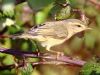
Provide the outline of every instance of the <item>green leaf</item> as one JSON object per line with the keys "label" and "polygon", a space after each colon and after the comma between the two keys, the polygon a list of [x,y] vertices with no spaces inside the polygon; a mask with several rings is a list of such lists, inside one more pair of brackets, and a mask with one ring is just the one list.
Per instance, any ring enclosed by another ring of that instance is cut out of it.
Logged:
{"label": "green leaf", "polygon": [[1,46],[7,48],[11,48],[11,39],[7,38],[4,38],[0,44]]}
{"label": "green leaf", "polygon": [[80,75],[100,75],[100,63],[96,61],[98,60],[95,59],[93,60],[91,60],[86,63],[83,67],[81,71],[82,74]]}
{"label": "green leaf", "polygon": [[65,4],[70,4],[70,1],[68,0],[59,0],[55,1],[55,3],[53,9],[52,7],[51,13],[54,17],[56,20],[60,20],[67,19],[70,15],[71,8],[70,5],[64,6],[62,5]]}
{"label": "green leaf", "polygon": [[71,8],[72,7],[68,6],[64,8],[63,8],[59,11],[57,13],[55,17],[56,21],[57,20],[67,19],[70,15]]}
{"label": "green leaf", "polygon": [[28,3],[30,7],[34,10],[39,10],[44,8],[50,4],[51,4],[56,0],[28,0]]}
{"label": "green leaf", "polygon": [[36,24],[40,24],[44,22],[47,16],[48,15],[44,13],[46,12],[41,11],[39,12],[35,15],[36,23]]}
{"label": "green leaf", "polygon": [[5,22],[1,25],[3,25],[3,27],[10,26],[15,24],[15,21],[9,18],[6,18]]}
{"label": "green leaf", "polygon": [[27,63],[24,67],[20,68],[21,74],[24,75],[31,75],[31,74],[33,70],[33,68],[31,64],[29,63]]}
{"label": "green leaf", "polygon": [[58,3],[63,4],[65,3],[70,4],[70,1],[69,0],[65,0],[61,1],[59,0],[57,1],[58,5],[55,7],[59,9],[55,14],[56,15],[55,18],[57,20],[67,19],[70,15],[71,14],[70,10],[71,12],[71,8],[70,5],[68,5],[64,7],[59,5],[60,4]]}
{"label": "green leaf", "polygon": [[85,64],[82,70],[82,75],[90,75],[94,69],[94,63],[92,61],[90,64],[90,62],[86,64]]}
{"label": "green leaf", "polygon": [[12,25],[14,26],[10,26],[8,27],[8,31],[10,34],[14,34],[18,32],[19,31],[21,31],[21,28],[20,27],[16,25],[17,26]]}
{"label": "green leaf", "polygon": [[24,42],[23,42],[21,47],[23,51],[24,50],[28,50],[28,48],[29,46],[27,41],[26,41]]}
{"label": "green leaf", "polygon": [[50,4],[50,5],[46,7],[40,11],[36,13],[35,17],[36,21],[35,19],[36,23],[36,24],[40,24],[46,21],[47,18],[50,11],[53,6],[53,4]]}
{"label": "green leaf", "polygon": [[3,60],[3,64],[8,65],[14,64],[14,57],[11,55],[7,55],[5,59]]}
{"label": "green leaf", "polygon": [[13,17],[14,15],[15,2],[15,0],[3,0],[2,3],[2,10],[4,15],[9,17]]}
{"label": "green leaf", "polygon": [[15,75],[15,73],[11,73],[11,71],[9,70],[2,70],[4,71],[0,71],[0,75]]}

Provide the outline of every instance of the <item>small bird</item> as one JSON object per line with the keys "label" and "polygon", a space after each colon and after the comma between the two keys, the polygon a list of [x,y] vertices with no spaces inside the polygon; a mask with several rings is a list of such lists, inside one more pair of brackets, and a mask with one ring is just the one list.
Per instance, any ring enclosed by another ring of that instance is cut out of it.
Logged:
{"label": "small bird", "polygon": [[42,24],[40,24],[42,25],[36,28],[34,28],[34,27],[29,30],[29,31],[17,36],[12,35],[14,36],[11,37],[16,38],[23,38],[34,39],[38,40],[41,44],[42,46],[46,48],[46,50],[50,51],[54,51],[50,49],[52,48],[51,47],[62,44],[63,43],[73,36],[74,35],[85,30],[90,29],[92,28],[89,28],[85,25],[86,24],[81,21],[77,19],[68,19],[66,20],[58,21],[46,22]]}

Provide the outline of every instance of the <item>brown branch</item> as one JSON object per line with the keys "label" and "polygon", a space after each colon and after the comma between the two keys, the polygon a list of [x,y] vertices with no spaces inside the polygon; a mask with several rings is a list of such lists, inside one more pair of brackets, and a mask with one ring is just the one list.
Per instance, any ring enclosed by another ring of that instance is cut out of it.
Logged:
{"label": "brown branch", "polygon": [[[35,57],[33,58],[38,57],[39,57],[39,53],[37,52],[32,53],[34,52],[27,52],[16,50],[12,49],[0,48],[0,52],[3,53],[10,54],[16,57],[18,56],[21,57]],[[42,53],[41,54],[42,56]]]}
{"label": "brown branch", "polygon": [[24,58],[22,57],[32,57],[44,59],[49,60],[58,61],[67,63],[72,64],[79,65],[77,66],[82,66],[87,62],[80,60],[74,60],[71,58],[67,56],[63,55],[64,56],[59,56],[59,58],[57,57],[58,56],[50,53],[46,53],[32,52],[26,52],[18,50],[9,49],[3,48],[1,48],[0,51],[2,53],[10,54],[15,56],[16,57],[20,56],[20,57]]}
{"label": "brown branch", "polygon": [[64,56],[60,56],[58,59],[57,55],[50,55],[48,56],[43,57],[43,58],[51,60],[55,60],[67,63],[72,64],[79,66],[83,66],[86,62],[82,60],[76,60],[78,59],[74,60],[70,57],[66,56],[62,55]]}

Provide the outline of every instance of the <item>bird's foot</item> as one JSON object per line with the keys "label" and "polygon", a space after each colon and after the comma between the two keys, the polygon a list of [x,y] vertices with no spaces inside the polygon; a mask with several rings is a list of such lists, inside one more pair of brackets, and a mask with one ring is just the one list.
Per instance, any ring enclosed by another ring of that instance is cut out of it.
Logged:
{"label": "bird's foot", "polygon": [[64,55],[64,53],[62,52],[57,52],[57,57],[56,57],[58,61],[59,57],[60,57]]}
{"label": "bird's foot", "polygon": [[57,60],[59,57],[64,55],[64,53],[63,52],[55,51],[50,50],[49,52],[55,54],[56,54],[57,58],[56,56]]}

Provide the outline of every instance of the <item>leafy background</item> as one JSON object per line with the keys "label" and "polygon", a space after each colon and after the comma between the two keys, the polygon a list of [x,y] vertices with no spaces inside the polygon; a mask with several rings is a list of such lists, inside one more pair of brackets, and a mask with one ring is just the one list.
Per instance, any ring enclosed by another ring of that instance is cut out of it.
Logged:
{"label": "leafy background", "polygon": [[[84,75],[100,75],[100,73],[99,69],[100,69],[99,65],[100,65],[96,58],[95,60],[94,58],[95,56],[98,57],[100,56],[100,37],[99,33],[100,29],[100,7],[98,7],[90,2],[89,0],[28,0],[22,3],[16,4],[15,5],[16,1],[20,1],[18,0],[0,0],[0,35],[7,35],[20,34],[20,33],[28,31],[30,28],[38,24],[40,24],[46,21],[50,21],[54,20],[54,17],[57,20],[59,20],[71,18],[78,18],[77,15],[77,14],[71,12],[72,9],[79,9],[82,11],[84,11],[85,15],[89,18],[89,22],[88,26],[94,28],[90,31],[85,32],[83,37],[74,36],[73,38],[62,45],[61,45],[54,49],[56,50],[63,51],[65,54],[70,56],[76,59],[81,59],[87,61],[87,64],[82,68],[74,66],[60,65],[41,65],[35,66],[33,69],[32,67],[29,63],[28,66],[29,67],[22,69],[24,68],[17,69],[15,68],[10,70],[6,70],[0,71],[0,75],[42,75],[79,75],[77,74]],[[36,51],[37,46],[35,45],[39,45],[39,50],[42,51],[44,50],[39,44],[31,41],[32,40],[26,39],[15,39],[5,38],[1,38],[0,41],[0,47],[11,48],[19,50],[28,51],[32,51],[32,52]],[[0,66],[5,65],[10,65],[14,63],[15,63],[15,57],[11,55],[0,53]],[[30,58],[26,60],[29,61],[39,61],[39,59],[34,58]],[[68,3],[72,6],[63,7],[59,4],[66,4],[64,3]],[[100,2],[99,0],[96,1]],[[16,72],[17,70],[17,74]]]}

